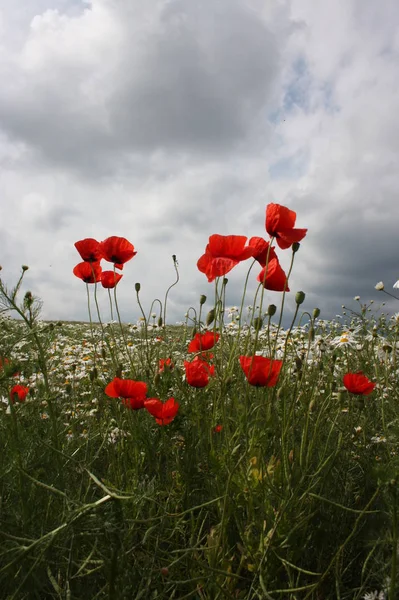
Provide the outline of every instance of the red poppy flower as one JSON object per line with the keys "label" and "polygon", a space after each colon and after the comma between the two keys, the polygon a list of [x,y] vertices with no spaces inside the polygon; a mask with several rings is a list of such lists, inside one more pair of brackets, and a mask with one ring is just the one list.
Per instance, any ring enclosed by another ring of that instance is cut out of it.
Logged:
{"label": "red poppy flower", "polygon": [[294,227],[296,220],[296,213],[293,211],[285,207],[278,204],[271,203],[266,208],[266,231],[271,237],[275,237],[280,248],[285,249],[290,247],[295,242],[300,242],[306,235],[308,229],[295,229]]}
{"label": "red poppy flower", "polygon": [[6,358],[1,358],[0,356],[0,370],[3,370],[5,366],[6,366],[11,362]]}
{"label": "red poppy flower", "polygon": [[75,266],[73,270],[74,275],[81,279],[86,283],[91,283],[100,282],[101,278],[102,269],[99,262],[82,262]]}
{"label": "red poppy flower", "polygon": [[253,258],[257,260],[261,264],[262,268],[266,266],[266,260],[268,256],[268,263],[275,257],[277,260],[277,255],[274,249],[274,246],[270,247],[270,251],[269,249],[270,243],[260,237],[252,237],[249,241],[249,245],[254,249]]}
{"label": "red poppy flower", "polygon": [[240,262],[249,258],[253,255],[253,250],[251,246],[245,246],[247,240],[247,236],[230,235],[226,236],[215,234],[209,237],[209,242],[206,247],[205,253],[200,258],[197,263],[198,269],[207,276],[209,283],[217,277],[225,275]]}
{"label": "red poppy flower", "polygon": [[171,359],[172,358],[162,359],[163,358],[159,359],[159,373],[161,373],[165,370],[171,370],[175,367],[174,366]]}
{"label": "red poppy flower", "polygon": [[196,357],[192,362],[184,361],[184,363],[186,374],[186,380],[189,385],[193,387],[200,388],[204,387],[208,385],[210,376],[214,376],[215,372],[215,367]]}
{"label": "red poppy flower", "polygon": [[144,403],[147,392],[147,384],[144,382],[127,379],[123,379],[115,377],[105,388],[105,392],[109,397],[118,398],[118,397],[122,398],[122,403],[124,404],[133,410],[144,408]]}
{"label": "red poppy flower", "polygon": [[179,405],[174,398],[170,398],[164,403],[159,400],[155,398],[145,400],[145,408],[151,415],[155,417],[157,424],[162,426],[171,423],[175,417],[179,409]]}
{"label": "red poppy flower", "polygon": [[203,334],[197,333],[191,341],[188,347],[188,352],[191,353],[206,351],[214,347],[219,339],[220,335],[211,331],[207,331],[207,332]]}
{"label": "red poppy flower", "polygon": [[11,390],[10,393],[11,402],[14,403],[15,401],[15,396],[18,396],[17,397],[20,402],[24,402],[29,392],[29,388],[24,386],[18,385],[14,385]]}
{"label": "red poppy flower", "polygon": [[343,383],[345,387],[350,393],[360,395],[368,395],[372,393],[376,385],[377,384],[372,382],[362,373],[364,372],[360,371],[356,373],[347,373],[343,378]]}
{"label": "red poppy flower", "polygon": [[215,426],[213,430],[214,433],[218,433],[222,431],[223,429],[223,425],[219,424]]}
{"label": "red poppy flower", "polygon": [[277,258],[273,258],[267,265],[266,279],[265,276],[266,267],[264,267],[258,276],[256,280],[263,284],[266,289],[273,291],[290,291],[287,280],[286,275],[284,271],[281,267]]}
{"label": "red poppy flower", "polygon": [[249,383],[254,386],[270,387],[274,387],[277,383],[282,366],[283,361],[279,360],[272,360],[268,358],[260,356],[240,356],[239,361]]}
{"label": "red poppy flower", "polygon": [[87,238],[77,242],[74,244],[81,257],[83,261],[92,262],[97,262],[101,260],[103,256],[100,244],[98,241],[92,238]]}
{"label": "red poppy flower", "polygon": [[101,251],[102,249],[104,260],[118,264],[119,269],[121,264],[122,265],[133,258],[138,253],[134,250],[134,246],[125,238],[116,236],[112,236],[101,242]]}
{"label": "red poppy flower", "polygon": [[113,271],[103,271],[101,275],[101,282],[103,287],[108,289],[110,288],[114,288],[123,276],[122,274],[117,273]]}

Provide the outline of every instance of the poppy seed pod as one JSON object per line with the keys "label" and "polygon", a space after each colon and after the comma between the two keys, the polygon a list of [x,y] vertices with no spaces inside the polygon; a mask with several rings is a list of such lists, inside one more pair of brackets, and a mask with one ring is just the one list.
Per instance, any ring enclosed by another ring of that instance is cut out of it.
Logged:
{"label": "poppy seed pod", "polygon": [[206,318],[206,325],[209,326],[214,321],[215,317],[215,309],[211,309],[208,313],[208,314]]}
{"label": "poppy seed pod", "polygon": [[272,304],[271,303],[268,307],[267,312],[268,316],[273,316],[276,312],[277,308],[276,305]]}
{"label": "poppy seed pod", "polygon": [[300,291],[296,293],[295,297],[295,301],[297,305],[301,305],[304,302],[305,298],[305,293],[302,291]]}
{"label": "poppy seed pod", "polygon": [[292,252],[295,253],[299,250],[300,246],[300,243],[298,242],[294,242],[292,245]]}
{"label": "poppy seed pod", "polygon": [[204,295],[201,295],[200,298],[200,305],[206,304],[205,303],[207,299],[208,298]]}
{"label": "poppy seed pod", "polygon": [[136,282],[135,285],[135,290],[137,293],[140,292],[141,286],[142,285],[138,282]]}
{"label": "poppy seed pod", "polygon": [[320,309],[316,307],[315,309],[314,307],[313,314],[313,318],[315,319],[319,317],[320,313]]}

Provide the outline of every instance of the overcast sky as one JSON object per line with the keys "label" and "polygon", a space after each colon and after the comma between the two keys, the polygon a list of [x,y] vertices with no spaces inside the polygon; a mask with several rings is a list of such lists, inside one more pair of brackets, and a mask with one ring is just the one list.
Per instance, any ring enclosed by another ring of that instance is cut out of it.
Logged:
{"label": "overcast sky", "polygon": [[[305,309],[320,306],[324,318],[336,317],[344,303],[355,308],[354,296],[383,302],[384,294],[373,289],[381,279],[390,292],[399,275],[399,168],[399,5],[397,0],[280,0],[0,0],[0,213],[2,278],[10,284],[17,279],[21,264],[27,264],[26,287],[44,300],[43,318],[87,320],[85,285],[71,273],[80,259],[73,242],[88,237],[124,236],[133,243],[138,253],[126,266],[118,291],[123,320],[133,322],[139,317],[133,283],[141,281],[143,302],[147,311],[153,298],[162,297],[175,276],[172,254],[179,260],[180,284],[170,292],[168,322],[181,321],[189,305],[197,306],[200,293],[212,298],[215,289],[195,267],[212,233],[267,237],[264,226],[266,205],[273,201],[297,211],[297,227],[309,229],[294,264],[287,309],[293,309],[295,290],[306,291]],[[249,260],[228,274],[227,304],[239,305]],[[246,303],[250,305],[259,269],[255,268]],[[282,265],[286,268],[292,252],[278,251]],[[278,303],[281,294],[266,292],[266,303]],[[399,311],[399,302],[387,303],[388,312]]]}

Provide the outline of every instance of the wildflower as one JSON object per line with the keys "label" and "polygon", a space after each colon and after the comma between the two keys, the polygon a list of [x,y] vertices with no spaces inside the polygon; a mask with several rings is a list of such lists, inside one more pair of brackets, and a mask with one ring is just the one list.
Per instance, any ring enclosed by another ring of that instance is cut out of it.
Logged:
{"label": "wildflower", "polygon": [[73,274],[77,277],[81,279],[86,283],[95,283],[101,280],[102,269],[99,262],[82,262],[75,266],[73,270]]}
{"label": "wildflower", "polygon": [[240,356],[239,359],[241,367],[244,372],[249,384],[251,385],[258,386],[274,387],[277,383],[283,362],[282,360],[272,360],[268,358],[260,356]]}
{"label": "wildflower", "polygon": [[259,262],[262,267],[265,267],[267,258],[268,258],[268,262],[275,257],[277,260],[277,255],[275,251],[273,246],[269,248],[270,244],[267,241],[260,237],[253,237],[249,240],[248,244],[254,248],[253,258]]}
{"label": "wildflower", "polygon": [[265,266],[256,279],[267,289],[273,291],[290,291],[285,273],[281,267],[277,258],[273,258],[267,265],[267,272]]}
{"label": "wildflower", "polygon": [[398,282],[397,280],[393,286],[393,288],[398,289],[399,287],[399,279]]}
{"label": "wildflower", "polygon": [[223,425],[219,424],[215,426],[213,430],[214,433],[218,433],[222,431],[223,429]]}
{"label": "wildflower", "polygon": [[161,359],[163,358],[159,359],[159,373],[161,373],[165,370],[172,370],[174,367],[171,358]]}
{"label": "wildflower", "polygon": [[29,388],[24,386],[18,385],[14,385],[11,390],[10,393],[11,402],[14,403],[16,399],[15,396],[17,396],[17,398],[20,402],[24,402],[29,392]]}
{"label": "wildflower", "polygon": [[348,346],[354,346],[358,343],[356,339],[352,332],[347,331],[343,331],[341,335],[336,337],[331,341],[331,345],[335,347]]}
{"label": "wildflower", "polygon": [[101,242],[101,249],[105,260],[115,263],[120,269],[120,266],[132,259],[137,253],[134,249],[134,246],[125,238],[116,236],[112,236]]}
{"label": "wildflower", "polygon": [[203,334],[197,333],[194,337],[190,343],[188,347],[188,352],[191,353],[206,351],[212,348],[216,344],[219,339],[220,335],[216,333],[209,331]]}
{"label": "wildflower", "polygon": [[366,592],[364,596],[363,595],[363,600],[385,600],[385,595],[383,591],[377,592],[376,590],[371,592]]}
{"label": "wildflower", "polygon": [[381,281],[379,282],[375,285],[375,289],[378,291],[383,291],[384,289],[384,283]]}
{"label": "wildflower", "polygon": [[348,373],[344,376],[343,381],[344,386],[350,393],[358,395],[368,395],[372,393],[376,385],[376,384],[372,382],[360,371],[356,373]]}
{"label": "wildflower", "polygon": [[225,236],[217,234],[209,236],[209,241],[206,247],[205,253],[200,258],[197,263],[198,269],[207,276],[208,282],[212,282],[217,277],[225,275],[235,267],[240,262],[253,256],[254,249],[250,246],[245,246],[247,240],[247,236],[229,235]]}
{"label": "wildflower", "polygon": [[296,220],[296,213],[293,211],[285,207],[278,204],[271,203],[266,208],[266,222],[265,224],[267,233],[272,237],[275,237],[280,248],[285,249],[290,247],[295,242],[300,242],[306,235],[308,229],[295,229],[294,227]]}
{"label": "wildflower", "polygon": [[91,263],[100,261],[103,257],[103,256],[100,244],[98,241],[92,238],[86,238],[79,241],[74,244],[81,257],[83,261],[91,262]]}
{"label": "wildflower", "polygon": [[124,404],[133,410],[137,410],[143,408],[147,392],[147,386],[145,382],[137,381],[115,377],[105,388],[105,393],[110,397],[116,398],[118,397],[122,398],[122,403]]}
{"label": "wildflower", "polygon": [[197,356],[193,361],[189,362],[188,361],[184,361],[185,370],[186,374],[186,380],[189,385],[193,387],[200,388],[206,387],[208,385],[210,376],[214,376],[215,371],[215,367],[202,360]]}
{"label": "wildflower", "polygon": [[179,409],[179,405],[174,398],[170,398],[164,403],[159,400],[155,398],[145,400],[144,405],[146,409],[151,415],[155,417],[157,424],[163,426],[168,424],[172,422],[176,415]]}
{"label": "wildflower", "polygon": [[103,287],[108,289],[110,288],[114,288],[123,276],[122,274],[117,273],[113,271],[103,271],[101,275],[101,283]]}

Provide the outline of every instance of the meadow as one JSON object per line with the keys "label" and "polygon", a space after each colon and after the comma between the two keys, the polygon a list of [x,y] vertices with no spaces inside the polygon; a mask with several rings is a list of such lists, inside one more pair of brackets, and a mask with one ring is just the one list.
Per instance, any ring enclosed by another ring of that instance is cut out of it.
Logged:
{"label": "meadow", "polygon": [[[212,235],[197,268],[213,285],[214,298],[199,297],[197,306],[189,307],[180,326],[168,323],[166,295],[145,309],[140,302],[140,284],[134,288],[142,315],[137,323],[123,323],[116,298],[126,263],[135,256],[134,246],[124,238],[111,237],[101,243],[88,238],[74,244],[82,260],[73,271],[82,281],[82,302],[88,301],[89,323],[46,322],[41,319],[41,302],[28,292],[20,299],[21,284],[28,275],[25,265],[14,288],[0,282],[1,327],[0,350],[0,597],[7,599],[174,599],[393,600],[398,597],[398,498],[399,436],[397,376],[399,313],[391,317],[358,297],[336,320],[323,320],[322,307],[303,312],[305,293],[289,291],[289,277],[307,230],[295,228],[296,213],[273,203],[266,208],[266,231],[270,239]],[[227,273],[245,259],[249,265],[241,306],[229,307]],[[281,327],[286,295],[294,296],[296,309],[290,327]],[[98,310],[97,295],[108,292],[112,319],[106,321]],[[256,296],[247,302],[246,283],[257,271],[259,284]],[[275,249],[292,254],[291,270],[284,274]],[[265,289],[281,292],[280,306],[264,305]],[[101,261],[113,262],[113,270],[102,271]],[[174,257],[177,284],[179,265]],[[213,309],[203,311],[207,300]]]}

